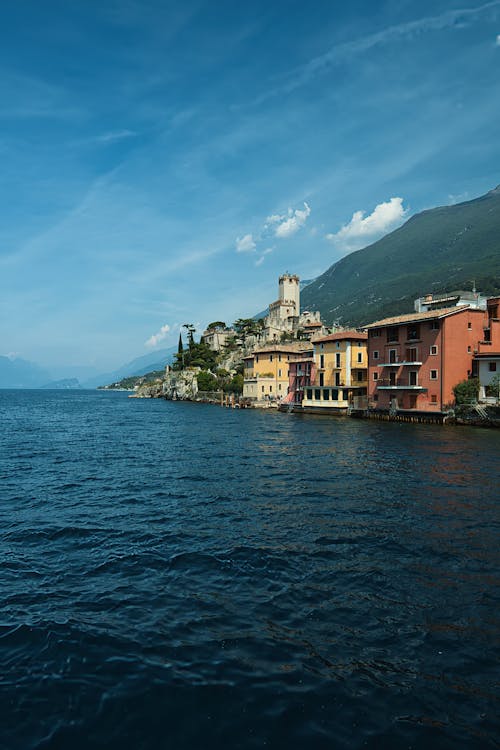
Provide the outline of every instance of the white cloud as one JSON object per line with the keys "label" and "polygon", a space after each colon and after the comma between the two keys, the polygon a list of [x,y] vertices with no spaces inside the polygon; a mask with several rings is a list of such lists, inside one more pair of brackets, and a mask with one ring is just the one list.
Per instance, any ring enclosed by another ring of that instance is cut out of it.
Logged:
{"label": "white cloud", "polygon": [[153,335],[145,342],[145,346],[153,348],[157,346],[161,341],[165,339],[168,334],[170,330],[170,326],[168,324],[164,324],[157,333]]}
{"label": "white cloud", "polygon": [[389,201],[378,204],[370,215],[366,216],[362,210],[354,212],[350,222],[342,227],[337,233],[326,234],[326,239],[334,243],[338,248],[347,252],[363,247],[379,238],[402,223],[408,211],[403,206],[403,199],[399,197],[393,197]]}
{"label": "white cloud", "polygon": [[239,236],[236,241],[236,250],[238,253],[245,252],[251,252],[255,251],[256,247],[252,234],[249,233],[240,238]]}
{"label": "white cloud", "polygon": [[304,226],[311,212],[309,205],[304,201],[304,209],[296,209],[295,211],[289,209],[287,218],[274,216],[268,218],[273,220],[277,225],[274,231],[276,237],[281,238],[287,238],[293,235]]}

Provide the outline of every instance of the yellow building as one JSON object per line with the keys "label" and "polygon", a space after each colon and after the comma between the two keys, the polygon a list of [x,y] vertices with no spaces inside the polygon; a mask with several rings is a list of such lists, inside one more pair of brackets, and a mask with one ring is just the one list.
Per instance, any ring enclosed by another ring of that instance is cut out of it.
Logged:
{"label": "yellow building", "polygon": [[250,400],[258,404],[274,404],[287,395],[289,383],[289,360],[295,358],[297,353],[307,350],[311,350],[311,344],[307,342],[297,342],[289,344],[271,344],[255,351],[250,355],[244,358],[244,375],[243,398]]}
{"label": "yellow building", "polygon": [[310,386],[306,387],[302,404],[303,410],[316,411],[327,411],[331,413],[346,413],[349,407],[358,408],[365,408],[367,388],[367,334],[354,331],[342,331],[314,340],[315,379]]}

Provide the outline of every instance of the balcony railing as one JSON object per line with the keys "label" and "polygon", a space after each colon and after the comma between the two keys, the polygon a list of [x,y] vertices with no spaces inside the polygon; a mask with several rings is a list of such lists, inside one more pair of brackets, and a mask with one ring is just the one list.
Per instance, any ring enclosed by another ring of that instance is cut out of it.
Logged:
{"label": "balcony railing", "polygon": [[420,390],[427,390],[422,386],[415,382],[410,382],[409,378],[397,378],[393,379],[387,378],[379,378],[376,384],[378,389],[397,389]]}

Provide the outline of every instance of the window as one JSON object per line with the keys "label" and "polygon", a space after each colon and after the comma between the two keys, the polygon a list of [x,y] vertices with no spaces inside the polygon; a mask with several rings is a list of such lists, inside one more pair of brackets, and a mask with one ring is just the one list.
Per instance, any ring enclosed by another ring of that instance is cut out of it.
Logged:
{"label": "window", "polygon": [[370,329],[369,335],[371,338],[380,337],[381,333],[380,328]]}
{"label": "window", "polygon": [[412,386],[416,386],[417,384],[417,371],[410,371],[409,374],[409,385]]}
{"label": "window", "polygon": [[271,393],[273,388],[271,384],[269,387],[269,392]]}
{"label": "window", "polygon": [[406,356],[406,360],[410,362],[414,362],[418,361],[417,353],[417,349],[416,347],[412,347],[412,348],[407,349]]}
{"label": "window", "polygon": [[332,400],[338,400],[338,390],[336,389],[332,389]]}
{"label": "window", "polygon": [[497,368],[497,366],[496,362],[489,362],[489,371],[492,372],[496,372]]}
{"label": "window", "polygon": [[408,340],[418,340],[420,337],[420,325],[414,323],[407,326],[407,332]]}
{"label": "window", "polygon": [[262,392],[264,392],[264,386],[261,387]]}
{"label": "window", "polygon": [[399,338],[399,330],[397,326],[395,327],[389,327],[387,330],[387,342],[398,342]]}
{"label": "window", "polygon": [[338,340],[336,343],[336,347],[339,348],[340,348],[340,343]]}
{"label": "window", "polygon": [[469,353],[473,352],[472,351],[472,347],[469,345],[468,344],[467,351]]}
{"label": "window", "polygon": [[307,398],[308,400],[312,400],[312,389],[307,389]]}
{"label": "window", "polygon": [[433,355],[437,355],[438,351],[438,349],[437,345],[432,345],[430,348],[430,354]]}
{"label": "window", "polygon": [[258,364],[259,360],[259,355],[256,355],[255,358],[255,360]]}
{"label": "window", "polygon": [[281,362],[281,354],[279,354],[278,357],[278,361]]}
{"label": "window", "polygon": [[360,370],[358,370],[357,375],[357,380],[358,382],[362,382],[364,379],[364,371]]}
{"label": "window", "polygon": [[280,369],[278,369],[278,377],[281,378],[282,376],[282,370]]}
{"label": "window", "polygon": [[379,372],[375,371],[373,373],[373,380],[376,381],[378,380],[378,373]]}
{"label": "window", "polygon": [[339,352],[337,352],[335,356],[335,366],[336,368],[340,368],[341,366],[341,356]]}
{"label": "window", "polygon": [[373,400],[374,402],[378,402],[378,394],[374,394],[373,396]]}
{"label": "window", "polygon": [[330,395],[330,391],[328,388],[323,391],[323,399],[325,400],[329,400]]}
{"label": "window", "polygon": [[472,328],[472,324],[469,320],[468,325],[468,329],[471,330]]}
{"label": "window", "polygon": [[320,387],[323,387],[324,385],[324,373],[320,373],[319,378],[319,383]]}
{"label": "window", "polygon": [[335,384],[336,386],[340,385],[340,373],[336,372],[335,375]]}
{"label": "window", "polygon": [[316,400],[320,400],[321,396],[321,392],[319,389],[315,389],[314,394],[315,401]]}
{"label": "window", "polygon": [[357,357],[357,362],[362,364],[363,356],[362,352],[358,352]]}
{"label": "window", "polygon": [[438,378],[438,371],[436,370],[430,370],[430,379],[433,380],[437,380]]}
{"label": "window", "polygon": [[280,383],[278,386],[278,390],[280,391],[282,390],[282,386]]}
{"label": "window", "polygon": [[379,352],[380,351],[377,350],[373,351],[373,358],[374,360],[378,360],[379,358]]}
{"label": "window", "polygon": [[430,400],[432,404],[437,404],[437,395],[435,394],[431,394]]}
{"label": "window", "polygon": [[397,350],[395,349],[389,349],[389,363],[395,363],[398,361],[397,358]]}
{"label": "window", "polygon": [[321,354],[320,357],[320,368],[323,369],[324,369],[324,354]]}
{"label": "window", "polygon": [[435,319],[437,320],[434,320],[430,321],[430,329],[433,330],[439,330],[440,327],[439,320]]}
{"label": "window", "polygon": [[344,401],[348,401],[349,397],[349,391],[347,390],[343,390],[342,396]]}
{"label": "window", "polygon": [[323,352],[324,349],[324,345],[325,344],[321,343],[320,347]]}

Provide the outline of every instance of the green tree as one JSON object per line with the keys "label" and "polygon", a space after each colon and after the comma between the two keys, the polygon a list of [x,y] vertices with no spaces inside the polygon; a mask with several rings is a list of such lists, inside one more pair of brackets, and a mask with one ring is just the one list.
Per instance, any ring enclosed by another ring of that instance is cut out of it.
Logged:
{"label": "green tree", "polygon": [[492,379],[489,384],[485,388],[486,396],[495,398],[500,400],[500,373],[497,373]]}
{"label": "green tree", "polygon": [[462,405],[471,404],[477,402],[479,393],[479,382],[478,378],[469,378],[471,379],[466,379],[458,383],[453,387],[453,391],[456,405]]}
{"label": "green tree", "polygon": [[216,321],[209,323],[207,327],[207,330],[224,330],[226,327],[226,323],[222,321]]}
{"label": "green tree", "polygon": [[202,370],[197,376],[198,387],[200,391],[213,391],[217,389],[218,385],[216,377],[212,373],[208,371]]}

